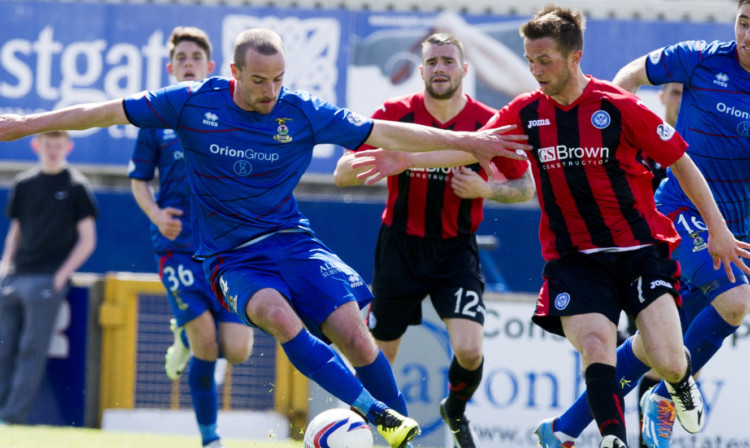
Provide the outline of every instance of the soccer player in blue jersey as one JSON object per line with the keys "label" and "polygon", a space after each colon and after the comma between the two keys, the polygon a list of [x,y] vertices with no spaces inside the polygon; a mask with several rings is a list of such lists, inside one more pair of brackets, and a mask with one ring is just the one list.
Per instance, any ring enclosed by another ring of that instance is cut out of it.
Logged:
{"label": "soccer player in blue jersey", "polygon": [[[220,354],[231,363],[236,364],[246,361],[252,349],[253,329],[243,324],[235,314],[222,307],[215,297],[199,263],[191,258],[196,249],[190,218],[190,187],[186,181],[186,167],[183,149],[173,129],[141,129],[130,161],[129,172],[133,194],[138,204],[151,221],[152,243],[157,256],[160,277],[168,293],[169,304],[173,314],[172,327],[175,337],[174,343],[167,351],[165,369],[170,378],[177,379],[190,362],[187,377],[193,404],[204,448],[223,448],[217,429],[218,405],[217,385],[214,377],[217,359]],[[213,69],[214,63],[211,59],[211,43],[204,30],[192,27],[176,27],[168,39],[169,59],[167,70],[178,82],[203,80]],[[148,183],[159,169],[159,190],[155,199]],[[186,335],[189,345],[182,340]]]}
{"label": "soccer player in blue jersey", "polygon": [[[639,86],[675,82],[683,84],[682,100],[677,120],[677,129],[689,144],[687,151],[707,181],[718,206],[729,228],[737,239],[746,241],[750,230],[750,198],[746,186],[747,174],[750,170],[750,102],[750,83],[750,0],[739,0],[735,26],[735,41],[724,42],[687,41],[664,47],[632,61],[620,70],[613,82],[634,93]],[[746,275],[734,265],[729,276],[716,269],[706,246],[709,236],[704,220],[676,180],[673,172],[668,170],[667,179],[656,193],[656,200],[659,211],[671,218],[683,240],[672,254],[682,266],[683,313],[689,323],[683,341],[691,354],[694,373],[699,371],[718,350],[726,337],[734,334],[750,307],[750,289]],[[682,411],[670,398],[663,381],[641,399],[644,416],[642,434],[644,443],[649,447],[664,448],[669,446],[675,417]],[[575,439],[591,421],[584,395],[560,417],[543,421],[537,430],[543,447],[557,446],[572,447]],[[617,376],[625,394],[649,368],[632,354],[637,334],[618,349]]]}
{"label": "soccer player in blue jersey", "polygon": [[[118,99],[25,116],[0,115],[0,141],[13,140],[42,130],[81,129],[131,123],[144,128],[167,128],[175,131],[183,148],[192,195],[191,220],[199,238],[196,254],[218,297],[247,325],[258,327],[276,338],[295,367],[336,397],[360,411],[376,427],[392,447],[405,447],[420,432],[417,422],[405,416],[405,404],[387,360],[377,348],[360,315],[360,309],[373,299],[362,278],[315,237],[308,219],[300,213],[292,192],[311,160],[314,144],[331,143],[356,149],[363,144],[394,150],[425,151],[453,148],[469,152],[489,171],[492,157],[524,158],[514,151],[528,148],[523,137],[506,135],[512,126],[478,132],[452,132],[418,125],[369,119],[301,92],[290,92],[282,86],[285,69],[285,52],[279,35],[267,29],[253,29],[242,32],[236,40],[231,78],[213,77],[200,82],[183,83]],[[356,371],[356,377],[325,342],[331,341],[342,351]]]}

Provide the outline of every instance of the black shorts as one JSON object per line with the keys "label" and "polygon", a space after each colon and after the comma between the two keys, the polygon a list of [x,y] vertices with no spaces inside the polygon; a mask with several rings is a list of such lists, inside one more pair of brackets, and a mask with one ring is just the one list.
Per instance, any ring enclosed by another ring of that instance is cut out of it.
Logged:
{"label": "black shorts", "polygon": [[633,318],[650,304],[665,293],[672,294],[679,306],[680,302],[678,277],[680,273],[679,263],[669,258],[669,247],[664,243],[635,250],[620,252],[600,252],[589,254],[578,252],[569,253],[546,264],[543,271],[544,281],[532,321],[549,332],[564,336],[561,324],[560,317],[591,313],[603,314],[617,325],[622,310]]}
{"label": "black shorts", "polygon": [[373,289],[374,297],[367,322],[375,339],[388,341],[397,339],[403,335],[409,325],[418,325],[422,322],[421,302],[428,294],[438,315],[442,318],[462,318],[484,324],[485,310],[482,295],[484,286],[480,267],[478,246],[474,235],[464,235],[445,240],[431,240],[406,234],[382,225],[377,243],[374,267]]}

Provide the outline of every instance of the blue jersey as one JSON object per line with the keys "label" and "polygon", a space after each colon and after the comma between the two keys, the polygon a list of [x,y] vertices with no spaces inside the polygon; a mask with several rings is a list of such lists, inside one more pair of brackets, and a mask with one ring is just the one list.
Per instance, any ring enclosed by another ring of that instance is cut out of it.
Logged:
{"label": "blue jersey", "polygon": [[[750,191],[750,74],[739,65],[736,42],[721,42],[689,41],[675,44],[652,52],[647,59],[646,66],[649,79],[654,85],[672,82],[682,83],[684,87],[676,128],[689,144],[688,153],[706,179],[717,203],[731,231],[740,238],[749,234]],[[657,193],[656,201],[676,208],[683,204],[693,206],[682,190],[673,174],[669,172],[667,181]]]}
{"label": "blue jersey", "polygon": [[151,228],[152,244],[156,253],[177,252],[185,252],[194,253],[196,246],[190,222],[190,188],[186,178],[186,165],[184,159],[184,153],[174,130],[170,129],[140,129],[129,165],[129,174],[131,178],[149,181],[153,179],[157,168],[159,173],[159,189],[155,199],[160,208],[171,207],[183,210],[181,234],[174,240],[169,240],[160,233],[157,226],[152,223]]}
{"label": "blue jersey", "polygon": [[188,180],[192,190],[191,214],[194,228],[198,235],[198,257],[205,257],[234,248],[255,238],[285,229],[296,228],[309,229],[309,221],[298,209],[293,190],[311,161],[314,144],[328,143],[348,147],[359,147],[369,136],[373,125],[371,120],[301,92],[291,92],[283,88],[271,113],[265,115],[240,109],[232,100],[234,80],[213,76],[200,82],[183,83],[133,96],[124,100],[125,113],[134,125],[145,128],[166,128],[175,130],[183,147]]}

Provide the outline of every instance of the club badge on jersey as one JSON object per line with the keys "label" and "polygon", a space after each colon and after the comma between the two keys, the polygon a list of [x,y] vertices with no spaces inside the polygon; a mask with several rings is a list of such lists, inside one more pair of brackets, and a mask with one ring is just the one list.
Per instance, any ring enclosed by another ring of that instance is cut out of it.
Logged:
{"label": "club badge on jersey", "polygon": [[293,137],[289,136],[289,129],[287,125],[286,126],[286,121],[293,121],[288,118],[277,118],[273,120],[276,121],[280,124],[277,128],[277,134],[273,138],[277,141],[281,143],[287,143],[292,141]]}

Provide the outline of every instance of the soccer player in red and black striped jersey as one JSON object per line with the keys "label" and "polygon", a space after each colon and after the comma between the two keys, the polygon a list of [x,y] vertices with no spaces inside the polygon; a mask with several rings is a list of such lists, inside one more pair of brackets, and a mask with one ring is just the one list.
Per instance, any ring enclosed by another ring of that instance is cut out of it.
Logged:
{"label": "soccer player in red and black striped jersey", "polygon": [[[515,98],[488,123],[487,128],[516,124],[516,132],[524,133],[533,149],[528,152],[542,212],[540,236],[545,261],[544,280],[533,321],[548,331],[565,336],[582,356],[589,406],[603,437],[601,446],[626,447],[623,395],[615,372],[617,323],[622,310],[634,317],[641,336],[633,345],[633,362],[648,363],[671,384],[670,392],[686,418],[680,422],[691,432],[697,432],[703,424],[703,402],[691,375],[690,359],[685,355],[678,313],[678,263],[670,259],[670,251],[680,240],[670,220],[656,210],[651,187],[651,174],[640,161],[643,153],[670,169],[705,219],[711,235],[708,245],[716,268],[722,263],[730,276],[732,262],[747,269],[738,256],[747,256],[746,244],[738,242],[728,230],[705,181],[685,151],[687,145],[674,129],[645,107],[634,95],[611,84],[583,74],[580,67],[583,45],[584,19],[580,13],[550,4],[520,28],[529,69],[542,88]],[[574,441],[561,439],[547,420],[537,428],[541,446],[573,446]]]}
{"label": "soccer player in red and black striped jersey", "polygon": [[[528,162],[502,158],[493,162],[508,181],[501,183],[486,183],[487,175],[470,158],[459,168],[409,166],[409,155],[403,153],[403,172],[388,177],[388,197],[376,250],[373,290],[375,297],[370,310],[369,327],[378,345],[391,363],[395,360],[402,337],[408,326],[421,324],[421,303],[428,294],[436,310],[447,326],[455,355],[449,369],[449,395],[441,404],[441,414],[451,430],[457,448],[475,447],[464,412],[466,405],[482,379],[484,305],[482,299],[483,285],[475,233],[483,215],[482,207],[484,197],[503,202],[524,202],[533,196],[533,184],[528,173]],[[425,85],[424,91],[388,100],[373,114],[373,118],[411,123],[459,131],[474,131],[484,126],[497,111],[462,93],[462,81],[468,70],[462,43],[449,33],[430,35],[422,44],[422,65],[420,69]],[[353,154],[346,154],[340,159],[335,174],[337,185],[346,186],[362,183],[356,176],[363,171],[352,168]]]}

